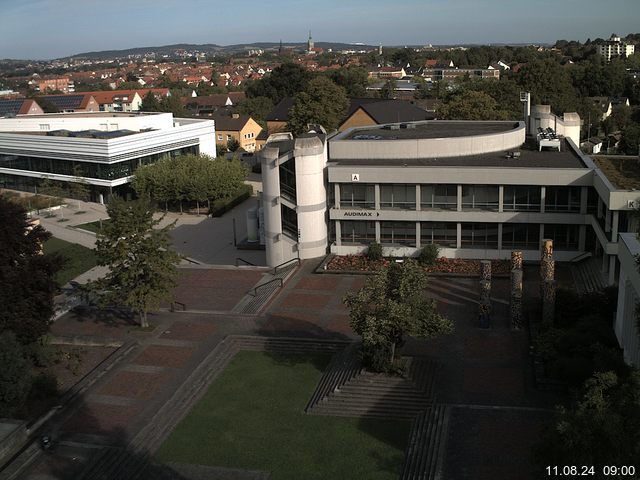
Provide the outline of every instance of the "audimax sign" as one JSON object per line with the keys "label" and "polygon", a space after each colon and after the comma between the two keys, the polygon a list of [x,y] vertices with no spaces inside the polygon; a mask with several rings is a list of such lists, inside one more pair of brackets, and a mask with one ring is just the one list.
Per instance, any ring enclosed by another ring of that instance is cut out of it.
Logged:
{"label": "audimax sign", "polygon": [[380,213],[378,212],[364,211],[356,210],[354,211],[345,211],[343,214],[344,217],[376,217],[380,216]]}

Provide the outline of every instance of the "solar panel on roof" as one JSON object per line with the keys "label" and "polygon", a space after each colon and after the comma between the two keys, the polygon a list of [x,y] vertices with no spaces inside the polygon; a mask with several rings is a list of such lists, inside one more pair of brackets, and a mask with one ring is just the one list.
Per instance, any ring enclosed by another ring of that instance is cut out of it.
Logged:
{"label": "solar panel on roof", "polygon": [[18,100],[8,100],[0,101],[0,116],[13,115],[17,115],[21,108],[24,101],[22,98]]}
{"label": "solar panel on roof", "polygon": [[44,97],[48,100],[53,104],[59,109],[64,110],[80,108],[84,95],[65,95],[63,96],[50,96]]}

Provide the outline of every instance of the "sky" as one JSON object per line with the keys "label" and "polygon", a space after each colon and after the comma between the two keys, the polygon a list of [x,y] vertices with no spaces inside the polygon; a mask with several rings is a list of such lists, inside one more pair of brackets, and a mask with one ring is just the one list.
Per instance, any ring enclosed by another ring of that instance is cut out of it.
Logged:
{"label": "sky", "polygon": [[556,39],[583,40],[590,38],[608,38],[613,32],[623,35],[640,31],[640,0],[320,0],[246,0],[242,1],[192,0],[0,0],[0,58],[29,59],[53,59],[84,52],[168,45],[178,43],[213,43],[221,45],[258,42],[305,42],[311,29],[314,41],[394,45],[521,43],[553,43]]}

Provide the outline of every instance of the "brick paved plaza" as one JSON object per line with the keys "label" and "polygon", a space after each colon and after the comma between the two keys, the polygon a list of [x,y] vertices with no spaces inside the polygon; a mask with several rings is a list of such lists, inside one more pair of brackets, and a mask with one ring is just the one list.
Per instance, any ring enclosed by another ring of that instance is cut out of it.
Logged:
{"label": "brick paved plaza", "polygon": [[[68,314],[53,325],[52,334],[94,339],[120,339],[133,349],[92,385],[77,402],[61,413],[54,427],[62,440],[76,446],[61,448],[60,459],[54,455],[40,456],[21,478],[37,478],[31,475],[47,473],[56,478],[68,471],[68,454],[86,463],[98,449],[84,449],[78,446],[84,443],[115,445],[131,441],[175,393],[193,371],[228,334],[238,334],[313,337],[346,340],[355,338],[349,326],[348,313],[341,300],[346,292],[360,288],[366,279],[362,275],[313,274],[316,263],[308,262],[301,266],[258,315],[235,315],[231,310],[263,276],[263,272],[250,270],[198,269],[185,270],[175,296],[199,313],[162,311],[150,317],[155,329],[149,332],[137,332],[130,318],[114,315],[97,315],[84,312]],[[482,331],[477,324],[478,280],[437,277],[431,280],[428,294],[437,301],[439,310],[455,321],[456,334],[429,341],[409,340],[404,348],[407,354],[421,354],[438,361],[441,366],[435,389],[437,401],[452,405],[451,419],[445,441],[444,478],[468,479],[530,478],[530,450],[542,425],[550,418],[548,410],[557,399],[533,389],[528,350],[527,332],[510,332],[506,315],[507,279],[494,278],[494,314],[491,329]]]}

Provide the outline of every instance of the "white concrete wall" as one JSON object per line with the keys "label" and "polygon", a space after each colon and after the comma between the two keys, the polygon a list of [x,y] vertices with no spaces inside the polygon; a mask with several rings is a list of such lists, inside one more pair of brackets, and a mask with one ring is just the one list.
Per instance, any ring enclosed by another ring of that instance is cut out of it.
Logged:
{"label": "white concrete wall", "polygon": [[[83,113],[49,114],[22,116],[11,118],[0,118],[0,132],[35,132],[61,130],[79,131],[92,129],[106,131],[121,129],[136,131],[144,129],[168,129],[173,127],[173,117],[171,113],[159,113],[139,115],[98,112],[93,113],[81,112]],[[48,128],[40,127],[45,124]]]}
{"label": "white concrete wall", "polygon": [[634,257],[640,254],[640,244],[634,233],[622,233],[619,240],[618,258],[620,265],[619,288],[617,310],[615,320],[614,329],[619,343],[624,352],[624,357],[626,362],[637,367],[640,366],[640,333],[638,329],[638,321],[635,314],[636,303],[640,297],[640,277]]}
{"label": "white concrete wall", "polygon": [[265,247],[266,251],[266,262],[268,266],[274,267],[286,261],[285,254],[288,250],[285,246],[285,239],[282,230],[281,210],[280,201],[280,187],[278,162],[279,150],[277,147],[271,147],[267,144],[259,153],[262,172],[262,204],[264,219]]}
{"label": "white concrete wall", "polygon": [[[384,140],[358,140],[340,139],[350,135],[352,129],[347,130],[337,138],[331,139],[331,157],[340,159],[363,158],[393,159],[442,158],[472,155],[519,149],[525,140],[525,127],[524,122],[519,122],[517,126],[511,130],[499,133],[457,137],[435,138],[419,138]],[[438,123],[467,123],[469,122],[439,121]],[[508,124],[515,125],[515,122],[504,122]],[[422,124],[431,122],[418,122]]]}
{"label": "white concrete wall", "polygon": [[327,196],[324,178],[324,172],[327,161],[327,152],[326,145],[317,137],[311,138],[300,138],[296,140],[294,153],[296,165],[296,187],[297,203],[296,210],[300,235],[298,245],[299,254],[301,259],[321,257],[326,254],[328,244],[326,214],[327,207],[326,202]]}

